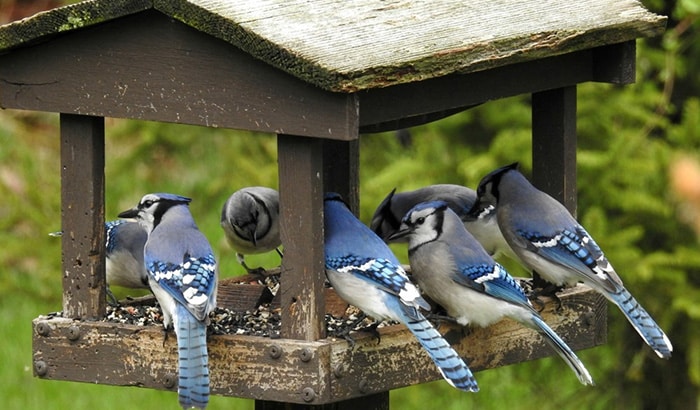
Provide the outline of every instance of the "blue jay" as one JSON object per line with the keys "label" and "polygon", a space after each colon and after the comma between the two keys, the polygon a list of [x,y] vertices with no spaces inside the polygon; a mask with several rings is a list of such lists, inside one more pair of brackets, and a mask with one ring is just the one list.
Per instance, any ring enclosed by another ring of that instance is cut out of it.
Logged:
{"label": "blue jay", "polygon": [[279,192],[273,189],[259,186],[254,186],[240,189],[232,194],[223,205],[221,216],[221,226],[229,243],[236,252],[239,263],[250,273],[260,272],[261,268],[250,268],[245,264],[244,255],[264,253],[275,249],[281,258],[282,254],[278,248],[281,244],[279,228]]}
{"label": "blue jay", "polygon": [[144,261],[144,248],[148,235],[146,231],[139,223],[125,220],[116,220],[105,223],[106,259],[106,280],[108,287],[107,291],[108,296],[113,303],[118,303],[115,296],[111,292],[109,286],[120,286],[135,289],[149,289],[148,276]]}
{"label": "blue jay", "polygon": [[574,285],[581,282],[596,290],[617,306],[648,345],[662,358],[670,358],[672,351],[671,341],[623,285],[622,281],[597,244],[584,228],[578,223],[563,205],[550,196],[534,187],[517,169],[518,164],[514,163],[491,172],[480,183],[476,194],[485,201],[496,204],[498,224],[505,238],[526,268],[536,271],[544,279],[556,285]]}
{"label": "blue jay", "polygon": [[436,365],[447,382],[456,388],[467,391],[479,391],[476,382],[470,370],[464,362],[420,312],[420,307],[429,310],[430,306],[420,295],[416,287],[409,280],[399,262],[385,243],[365,225],[354,216],[338,194],[330,193],[325,195],[324,208],[325,254],[326,274],[333,287],[341,298],[378,320],[390,319],[403,323],[415,336]]}
{"label": "blue jay", "polygon": [[397,193],[393,189],[376,209],[369,227],[379,236],[386,241],[391,235],[398,231],[401,224],[401,220],[407,212],[418,203],[439,200],[445,201],[448,205],[460,218],[467,229],[491,255],[503,254],[507,256],[514,257],[498,227],[493,206],[486,207],[479,214],[472,217],[468,213],[473,207],[477,198],[476,192],[469,188],[460,185],[444,184],[437,184],[411,191]]}
{"label": "blue jay", "polygon": [[148,272],[150,285],[163,311],[163,322],[166,330],[173,326],[177,337],[179,357],[179,385],[178,392],[180,405],[185,409],[193,407],[202,409],[207,406],[209,394],[209,375],[206,339],[206,327],[208,323],[208,314],[216,307],[217,265],[211,247],[204,235],[199,231],[189,210],[189,198],[166,193],[146,194],[136,207],[118,214],[120,218],[136,218],[149,234],[144,250],[145,265]]}
{"label": "blue jay", "polygon": [[549,345],[559,354],[575,373],[582,384],[591,386],[594,382],[584,365],[570,348],[543,320],[530,303],[522,289],[501,265],[495,262],[492,258],[464,227],[460,219],[443,200],[419,203],[407,213],[398,232],[392,238],[408,237],[409,257],[412,274],[422,291],[446,309],[447,313],[463,326],[470,324],[485,327],[503,318],[508,317],[541,334]]}

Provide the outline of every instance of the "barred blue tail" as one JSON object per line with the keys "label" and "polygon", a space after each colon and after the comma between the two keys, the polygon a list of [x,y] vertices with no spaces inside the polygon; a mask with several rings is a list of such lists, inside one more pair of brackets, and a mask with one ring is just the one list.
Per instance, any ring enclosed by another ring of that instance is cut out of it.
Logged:
{"label": "barred blue tail", "polygon": [[206,341],[206,325],[195,318],[184,306],[177,304],[176,312],[177,318],[175,322],[178,345],[179,359],[179,385],[178,390],[179,402],[183,409],[195,408],[202,409],[206,408],[209,398],[209,380],[208,357]]}
{"label": "barred blue tail", "polygon": [[536,326],[536,330],[545,337],[546,341],[555,351],[569,366],[574,372],[582,384],[587,385],[594,385],[593,379],[584,365],[577,356],[563,340],[547,325],[539,315],[533,314],[532,317],[532,321]]}
{"label": "barred blue tail", "polygon": [[450,385],[461,390],[475,392],[479,390],[475,379],[469,368],[456,352],[424,316],[414,308],[406,306],[402,306],[401,313],[403,313],[402,321],[414,335],[436,365],[444,378]]}
{"label": "barred blue tail", "polygon": [[673,348],[669,338],[650,316],[626,289],[623,288],[616,293],[606,293],[605,295],[620,308],[634,328],[644,340],[656,353],[660,358],[670,359]]}

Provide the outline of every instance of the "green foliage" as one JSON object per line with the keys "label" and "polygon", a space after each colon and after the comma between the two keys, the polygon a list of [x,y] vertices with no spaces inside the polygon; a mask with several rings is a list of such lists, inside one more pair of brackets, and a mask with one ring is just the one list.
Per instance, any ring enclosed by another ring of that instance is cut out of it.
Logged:
{"label": "green foliage", "polygon": [[[625,87],[587,83],[578,88],[578,155],[579,219],[595,237],[632,292],[669,335],[675,346],[672,360],[659,360],[642,342],[618,311],[610,307],[608,344],[579,353],[598,385],[584,389],[558,357],[477,373],[482,392],[475,394],[462,394],[441,381],[391,392],[393,408],[423,409],[427,400],[436,408],[452,409],[474,407],[489,409],[514,408],[699,408],[700,386],[700,255],[697,235],[679,219],[679,201],[669,189],[668,168],[681,154],[700,158],[700,48],[697,0],[646,0],[651,10],[671,16],[664,37],[638,42],[638,83]],[[0,336],[13,342],[4,344],[0,394],[7,408],[48,409],[126,408],[136,402],[146,408],[174,407],[174,393],[42,380],[32,377],[31,320],[41,314],[61,309],[60,240],[47,235],[60,229],[60,191],[57,116],[19,112],[0,112],[0,264],[4,267],[0,279]],[[145,192],[168,191],[193,197],[192,213],[215,249],[224,277],[243,273],[219,228],[219,213],[225,199],[237,188],[253,185],[277,186],[276,140],[274,136],[188,126],[108,119],[107,123],[106,212],[108,220],[136,203]],[[488,103],[448,118],[409,130],[412,142],[405,147],[391,132],[361,138],[361,219],[368,221],[378,203],[391,189],[408,190],[435,183],[456,183],[475,187],[482,176],[498,166],[518,160],[526,174],[532,169],[530,99],[524,96]],[[253,408],[251,401],[214,397],[210,409]],[[279,259],[275,253],[251,258],[251,265],[277,266]],[[405,246],[394,246],[397,254],[406,262]],[[524,272],[508,263],[507,267],[520,276]],[[134,293],[120,289],[121,296]]]}

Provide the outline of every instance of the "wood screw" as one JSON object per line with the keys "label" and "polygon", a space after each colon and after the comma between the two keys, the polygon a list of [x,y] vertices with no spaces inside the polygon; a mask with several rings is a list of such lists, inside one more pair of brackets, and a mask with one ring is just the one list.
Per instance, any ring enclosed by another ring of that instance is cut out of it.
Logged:
{"label": "wood screw", "polygon": [[302,390],[302,397],[304,401],[308,403],[314,401],[316,397],[316,394],[312,387],[307,387]]}
{"label": "wood screw", "polygon": [[44,336],[49,336],[50,332],[50,326],[45,322],[41,322],[39,323],[38,323],[36,328],[39,335]]}
{"label": "wood screw", "polygon": [[359,391],[362,393],[367,393],[369,390],[369,384],[367,380],[368,379],[362,379],[359,384]]}
{"label": "wood screw", "polygon": [[171,389],[175,387],[176,383],[176,376],[171,373],[167,373],[163,381],[163,384],[167,389]]}
{"label": "wood screw", "polygon": [[273,359],[278,359],[281,357],[282,353],[282,348],[278,345],[271,345],[269,349],[269,356]]}
{"label": "wood screw", "polygon": [[78,340],[80,337],[80,329],[78,326],[74,325],[68,328],[68,334],[67,336],[69,340],[74,341]]}
{"label": "wood screw", "polygon": [[46,362],[42,360],[36,360],[34,364],[34,368],[37,375],[38,376],[42,377],[46,375],[48,371],[48,366]]}
{"label": "wood screw", "polygon": [[303,348],[300,353],[300,358],[302,362],[308,362],[312,359],[313,355],[312,351],[308,348]]}

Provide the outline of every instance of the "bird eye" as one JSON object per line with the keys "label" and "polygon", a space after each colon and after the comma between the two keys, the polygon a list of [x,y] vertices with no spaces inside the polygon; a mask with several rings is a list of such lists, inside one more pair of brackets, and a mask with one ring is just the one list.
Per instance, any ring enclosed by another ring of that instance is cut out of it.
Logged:
{"label": "bird eye", "polygon": [[419,225],[421,225],[425,222],[425,218],[423,217],[421,217],[417,219],[416,223]]}
{"label": "bird eye", "polygon": [[147,208],[153,205],[154,201],[152,200],[147,200],[143,202],[143,207]]}

